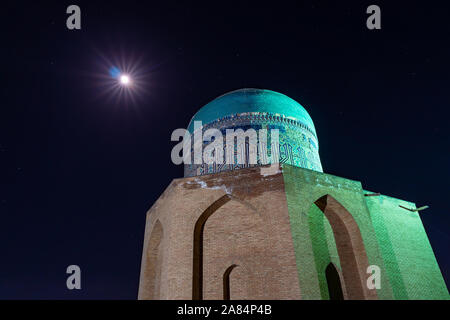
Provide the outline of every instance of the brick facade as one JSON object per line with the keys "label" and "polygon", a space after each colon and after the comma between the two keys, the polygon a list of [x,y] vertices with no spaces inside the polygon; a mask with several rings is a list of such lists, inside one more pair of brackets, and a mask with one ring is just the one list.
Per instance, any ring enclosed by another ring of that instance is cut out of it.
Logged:
{"label": "brick facade", "polygon": [[[330,299],[330,294],[325,270],[337,270],[344,299],[448,299],[448,293],[425,233],[414,241],[389,240],[385,235],[391,225],[387,221],[390,213],[374,205],[374,198],[368,199],[359,182],[288,165],[280,167],[258,167],[174,180],[148,212],[146,226],[139,292],[140,299]],[[407,229],[401,231],[404,235],[423,230],[420,220],[408,218],[407,213],[394,210],[398,224],[403,218],[408,224]],[[381,289],[367,288],[368,265],[377,265],[381,271]],[[399,269],[407,259],[410,263],[418,262],[424,268]],[[416,253],[414,247],[419,242],[422,252]],[[394,253],[398,259],[392,259]]]}

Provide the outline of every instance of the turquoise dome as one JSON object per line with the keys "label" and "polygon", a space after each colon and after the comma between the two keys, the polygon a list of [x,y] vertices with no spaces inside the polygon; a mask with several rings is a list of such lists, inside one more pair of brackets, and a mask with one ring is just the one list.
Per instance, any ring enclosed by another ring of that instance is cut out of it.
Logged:
{"label": "turquoise dome", "polygon": [[[282,94],[269,90],[247,88],[230,92],[220,96],[204,106],[193,116],[189,124],[188,129],[191,135],[191,161],[194,150],[194,121],[201,121],[202,125],[201,130],[203,134],[210,129],[217,129],[219,140],[214,139],[214,143],[219,144],[219,148],[223,148],[223,152],[214,154],[219,157],[215,161],[206,163],[203,157],[202,163],[185,162],[185,177],[196,176],[234,170],[273,163],[287,164],[312,170],[323,172],[318,150],[318,140],[313,122],[307,111],[296,101]],[[256,146],[251,147],[258,152],[256,158],[250,161],[250,137],[248,140],[242,139],[228,149],[226,145],[226,136],[230,128],[232,133],[238,130],[257,133]],[[279,136],[277,140],[272,141],[272,129],[278,130]],[[203,150],[212,142],[207,140],[201,141]],[[267,135],[263,140],[261,134]]]}
{"label": "turquoise dome", "polygon": [[292,119],[304,124],[308,129],[316,135],[315,128],[312,120],[307,111],[299,103],[285,95],[271,90],[247,88],[233,91],[218,97],[204,106],[194,115],[189,124],[188,131],[192,133],[194,128],[194,121],[202,121],[202,124],[205,125],[219,119],[237,114],[257,112],[260,113],[269,113],[274,115]]}

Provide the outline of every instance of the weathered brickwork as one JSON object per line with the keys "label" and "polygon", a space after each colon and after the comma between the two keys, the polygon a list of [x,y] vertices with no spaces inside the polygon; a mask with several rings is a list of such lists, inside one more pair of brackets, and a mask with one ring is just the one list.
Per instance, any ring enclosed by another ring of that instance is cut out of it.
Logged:
{"label": "weathered brickwork", "polygon": [[[240,169],[238,173],[226,172],[212,175],[174,180],[148,213],[140,284],[139,299],[147,299],[157,297],[164,299],[193,299],[194,233],[196,224],[200,216],[213,204],[226,195],[230,199],[213,213],[204,224],[203,237],[203,250],[202,299],[222,299],[224,294],[223,285],[223,276],[226,269],[232,265],[236,265],[230,275],[230,299],[301,299],[293,242],[290,233],[290,225],[283,180],[281,172],[265,176],[261,174],[261,168]],[[147,278],[155,273],[150,270],[149,256],[153,255],[150,249],[151,235],[154,225],[161,222],[163,237],[159,248],[162,252],[162,265],[161,276],[155,280],[161,282],[156,285],[148,285],[153,282]],[[160,287],[160,294],[151,293],[155,287]]]}
{"label": "weathered brickwork", "polygon": [[[419,217],[401,208],[397,204],[413,207],[411,203],[387,197],[367,197],[359,182],[284,164],[276,170],[263,167],[174,180],[148,212],[143,254],[139,295],[139,299],[193,299],[195,290],[201,293],[200,299],[222,299],[227,296],[224,281],[228,269],[228,298],[233,299],[330,299],[325,270],[330,262],[338,268],[344,299],[448,299],[448,293]],[[381,270],[381,289],[369,290],[366,285],[368,265],[378,265]],[[205,216],[205,212],[209,212],[201,230],[201,236],[195,234],[199,219]],[[202,256],[196,260],[200,250]],[[201,251],[198,243],[201,238]]]}

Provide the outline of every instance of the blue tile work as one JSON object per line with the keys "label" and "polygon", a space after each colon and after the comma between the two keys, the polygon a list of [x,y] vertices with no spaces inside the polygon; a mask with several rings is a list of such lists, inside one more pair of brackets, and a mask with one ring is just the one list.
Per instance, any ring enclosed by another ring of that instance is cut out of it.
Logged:
{"label": "blue tile work", "polygon": [[[272,156],[270,133],[270,129],[279,129],[279,133],[278,158],[275,153],[276,160],[271,162],[289,164],[295,166],[322,172],[322,168],[318,151],[318,143],[315,131],[311,130],[309,126],[297,120],[278,114],[274,114],[262,112],[247,112],[224,117],[203,125],[203,132],[209,129],[214,128],[220,130],[224,138],[224,156],[225,154],[225,133],[227,129],[241,129],[245,131],[251,128],[257,131],[261,129],[267,129],[267,156]],[[226,164],[186,164],[184,170],[184,176],[188,177],[215,173],[225,171],[237,170],[243,168],[257,166],[267,164],[261,157],[263,150],[259,150],[259,134],[258,136],[258,148],[257,165],[248,164],[248,157],[249,149],[247,140],[245,146],[245,151],[247,164],[237,164],[237,153],[238,148],[235,144],[234,156],[235,161],[233,165]],[[207,145],[211,142],[203,142],[203,150]],[[190,154],[193,155],[193,147]],[[191,138],[193,142],[193,132]]]}

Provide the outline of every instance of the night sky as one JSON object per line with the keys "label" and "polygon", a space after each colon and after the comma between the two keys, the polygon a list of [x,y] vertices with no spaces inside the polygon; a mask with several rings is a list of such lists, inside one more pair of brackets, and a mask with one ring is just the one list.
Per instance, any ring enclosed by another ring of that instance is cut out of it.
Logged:
{"label": "night sky", "polygon": [[[363,188],[431,207],[420,214],[446,282],[450,282],[449,232],[450,216],[448,201],[449,195],[450,37],[449,8],[423,2],[400,1],[374,2],[310,1],[255,3],[212,1],[207,4],[188,4],[128,0],[124,1],[58,1],[54,3],[39,1],[1,3],[0,130],[0,299],[136,299],[137,295],[146,212],[174,178],[183,177],[183,167],[172,164],[170,154],[174,143],[169,140],[173,129],[186,127],[193,114],[212,99],[231,90],[247,87],[271,89],[287,95],[303,105],[315,122],[324,172],[362,182]],[[121,96],[110,90],[114,84],[108,79],[108,68],[115,66],[135,67],[142,90]],[[82,291],[66,289],[66,267],[73,264],[80,265],[82,272]],[[375,3],[381,7],[382,29],[373,31],[366,29],[366,7]],[[66,29],[66,7],[75,3],[81,7],[81,30]]]}

